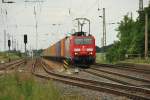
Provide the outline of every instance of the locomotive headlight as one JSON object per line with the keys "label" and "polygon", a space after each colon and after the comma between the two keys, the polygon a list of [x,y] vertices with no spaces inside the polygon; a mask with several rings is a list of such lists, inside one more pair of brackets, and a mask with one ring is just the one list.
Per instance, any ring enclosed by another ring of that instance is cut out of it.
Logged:
{"label": "locomotive headlight", "polygon": [[78,55],[78,53],[76,52],[73,54]]}
{"label": "locomotive headlight", "polygon": [[93,48],[87,48],[87,51],[93,51]]}
{"label": "locomotive headlight", "polygon": [[88,54],[92,55],[94,53],[91,52]]}
{"label": "locomotive headlight", "polygon": [[80,48],[74,48],[75,53],[76,52],[80,51]]}

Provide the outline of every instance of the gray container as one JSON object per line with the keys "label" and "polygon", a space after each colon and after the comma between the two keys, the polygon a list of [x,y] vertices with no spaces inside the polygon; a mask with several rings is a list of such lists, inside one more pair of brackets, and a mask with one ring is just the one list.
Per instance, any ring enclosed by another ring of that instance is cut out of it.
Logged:
{"label": "gray container", "polygon": [[60,57],[61,55],[61,42],[60,41],[56,43],[56,57]]}

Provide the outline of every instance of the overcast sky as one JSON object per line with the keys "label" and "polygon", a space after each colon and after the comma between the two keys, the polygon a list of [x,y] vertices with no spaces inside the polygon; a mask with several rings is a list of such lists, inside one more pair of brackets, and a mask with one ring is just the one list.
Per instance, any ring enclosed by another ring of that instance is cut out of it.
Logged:
{"label": "overcast sky", "polygon": [[[117,40],[116,33],[117,35],[117,31],[115,31],[118,25],[111,25],[107,23],[116,23],[121,21],[124,15],[128,13],[133,13],[133,18],[136,19],[137,15],[138,17],[137,11],[139,7],[139,0],[85,0],[43,0],[44,1],[42,2],[24,2],[24,0],[11,0],[16,2],[17,3],[9,4],[2,4],[0,1],[0,51],[4,50],[4,30],[5,30],[7,31],[5,32],[18,41],[19,49],[24,49],[23,44],[23,34],[27,34],[28,36],[28,49],[35,49],[36,47],[35,43],[36,41],[36,35],[35,22],[36,22],[34,14],[34,7],[36,12],[36,17],[38,25],[37,31],[38,35],[38,48],[46,48],[54,43],[58,41],[62,38],[66,36],[67,33],[70,33],[73,28],[75,28],[74,22],[72,20],[79,17],[83,17],[87,18],[91,20],[91,34],[93,34],[96,38],[96,45],[101,46],[102,30],[102,19],[97,16],[103,15],[102,14],[102,10],[98,11],[98,6],[101,10],[101,8],[106,8],[106,12],[107,34],[107,45],[113,43],[113,41]],[[148,6],[148,4],[149,0],[144,0],[144,6]],[[34,1],[42,1],[42,0],[31,0]],[[9,0],[4,0],[7,1]],[[7,15],[6,13],[7,10]]]}

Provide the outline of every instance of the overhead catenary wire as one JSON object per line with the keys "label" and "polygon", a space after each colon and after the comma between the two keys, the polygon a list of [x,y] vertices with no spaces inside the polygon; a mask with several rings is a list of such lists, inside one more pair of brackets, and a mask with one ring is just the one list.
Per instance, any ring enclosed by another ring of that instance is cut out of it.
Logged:
{"label": "overhead catenary wire", "polygon": [[[96,6],[97,4],[99,8],[99,0],[95,0],[95,2],[93,2],[91,6],[87,9],[86,10],[84,14],[83,13],[81,17],[85,17],[95,22],[97,22],[96,18],[95,20],[94,17],[96,16],[91,16],[92,14],[90,16],[87,14],[91,13],[91,12],[95,7],[97,10],[97,6]],[[96,9],[95,11],[97,11]],[[88,15],[88,16],[87,17],[87,15]]]}
{"label": "overhead catenary wire", "polygon": [[[81,18],[83,18],[86,17],[86,18],[90,18],[90,19],[95,20],[94,18],[90,17],[89,16],[87,17],[87,14],[89,14],[91,12],[91,10],[93,10],[93,8],[95,8],[97,4],[99,2],[98,0],[95,0],[95,2],[94,3],[92,3],[92,5],[90,7],[88,7],[88,9],[85,10],[85,12],[83,14],[81,14]],[[82,6],[82,3],[85,3],[85,0],[83,0],[83,2],[81,3]],[[82,7],[79,7],[81,9],[83,6]],[[84,5],[85,5],[85,4]]]}

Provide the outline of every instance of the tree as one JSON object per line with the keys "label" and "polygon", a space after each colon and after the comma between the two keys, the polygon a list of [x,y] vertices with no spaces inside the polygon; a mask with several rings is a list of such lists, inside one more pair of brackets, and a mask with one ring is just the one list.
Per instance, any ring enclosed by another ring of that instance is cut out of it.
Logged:
{"label": "tree", "polygon": [[[148,16],[149,22],[148,20],[149,26],[150,27],[150,6],[144,9],[144,11],[140,12],[139,11],[139,15],[136,21],[133,20],[132,17],[127,16],[129,15],[125,15],[123,20],[120,23],[119,27],[117,29],[118,33],[117,38],[118,36],[119,41],[116,41],[113,46],[113,47],[109,49],[106,53],[106,59],[110,62],[121,60],[123,60],[125,58],[125,54],[139,54],[143,55],[144,53],[144,41],[145,43],[144,38],[145,16],[145,12],[149,13],[148,14]],[[149,35],[149,51],[150,49],[150,29],[149,27],[148,33],[149,33],[148,37]]]}

